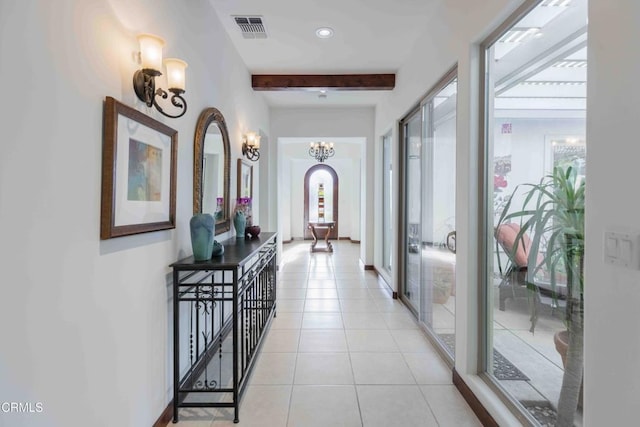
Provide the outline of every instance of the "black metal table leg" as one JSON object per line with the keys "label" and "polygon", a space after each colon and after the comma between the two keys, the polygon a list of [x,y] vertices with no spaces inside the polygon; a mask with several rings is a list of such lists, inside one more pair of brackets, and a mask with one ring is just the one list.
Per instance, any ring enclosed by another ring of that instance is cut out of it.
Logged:
{"label": "black metal table leg", "polygon": [[173,387],[174,391],[173,396],[173,423],[178,423],[178,411],[179,399],[178,395],[179,391],[179,357],[175,355],[179,355],[179,302],[178,298],[179,292],[179,271],[174,268],[173,275],[173,319],[174,323],[173,328],[173,349],[174,353],[173,368]]}

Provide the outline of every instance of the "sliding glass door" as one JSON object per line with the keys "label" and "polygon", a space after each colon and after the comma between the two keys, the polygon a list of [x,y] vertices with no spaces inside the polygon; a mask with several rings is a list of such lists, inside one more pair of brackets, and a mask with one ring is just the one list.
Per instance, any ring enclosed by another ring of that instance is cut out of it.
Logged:
{"label": "sliding glass door", "polygon": [[421,274],[422,225],[421,221],[422,161],[422,109],[418,109],[403,125],[404,145],[406,152],[406,173],[405,177],[406,211],[405,223],[406,227],[405,244],[405,280],[402,292],[403,299],[417,314],[420,308]]}
{"label": "sliding glass door", "polygon": [[401,121],[402,149],[404,174],[403,189],[404,199],[402,249],[403,268],[401,297],[412,309],[420,322],[452,357],[454,353],[455,313],[455,236],[456,136],[456,75],[452,71],[424,100],[418,108]]}
{"label": "sliding glass door", "polygon": [[422,278],[423,298],[421,320],[444,345],[445,350],[453,356],[455,352],[454,342],[455,326],[455,225],[456,171],[456,104],[457,82],[454,78],[438,91],[425,105],[424,138],[425,143],[423,164],[426,170],[423,181],[422,204],[423,241],[427,244],[422,247]]}

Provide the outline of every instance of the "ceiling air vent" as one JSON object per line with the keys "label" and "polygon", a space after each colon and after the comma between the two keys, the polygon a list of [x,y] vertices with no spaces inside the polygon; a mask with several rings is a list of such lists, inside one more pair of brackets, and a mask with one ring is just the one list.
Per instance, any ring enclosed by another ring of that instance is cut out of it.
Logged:
{"label": "ceiling air vent", "polygon": [[232,16],[236,23],[240,29],[244,38],[249,39],[263,39],[267,38],[266,28],[265,27],[261,16]]}

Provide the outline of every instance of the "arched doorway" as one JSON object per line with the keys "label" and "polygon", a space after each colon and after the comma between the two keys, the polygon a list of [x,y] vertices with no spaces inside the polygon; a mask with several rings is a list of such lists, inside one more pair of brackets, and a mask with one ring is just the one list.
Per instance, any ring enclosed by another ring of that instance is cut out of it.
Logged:
{"label": "arched doorway", "polygon": [[[308,169],[305,174],[304,183],[304,235],[305,239],[310,239],[313,237],[307,227],[309,221],[318,222],[323,218],[328,222],[334,221],[335,225],[332,234],[333,238],[337,238],[339,229],[338,218],[338,176],[333,168],[325,164],[317,164]],[[324,238],[325,235],[319,233],[318,238]]]}

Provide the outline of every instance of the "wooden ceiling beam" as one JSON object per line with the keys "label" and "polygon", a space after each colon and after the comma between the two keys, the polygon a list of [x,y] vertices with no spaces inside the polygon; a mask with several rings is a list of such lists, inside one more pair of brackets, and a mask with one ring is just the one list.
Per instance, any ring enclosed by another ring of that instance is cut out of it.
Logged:
{"label": "wooden ceiling beam", "polygon": [[259,91],[314,90],[349,90],[353,91],[362,90],[392,90],[395,86],[395,74],[343,74],[339,75],[252,75],[252,86],[254,90]]}

